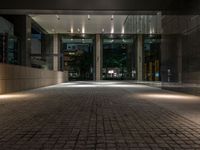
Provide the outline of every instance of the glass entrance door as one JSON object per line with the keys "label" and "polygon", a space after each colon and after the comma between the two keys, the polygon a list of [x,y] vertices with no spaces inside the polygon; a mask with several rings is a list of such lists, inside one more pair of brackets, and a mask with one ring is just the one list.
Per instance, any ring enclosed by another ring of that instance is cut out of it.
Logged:
{"label": "glass entrance door", "polygon": [[133,73],[135,69],[135,57],[134,42],[134,38],[130,36],[119,36],[115,35],[115,37],[111,37],[107,36],[103,37],[103,59],[102,78],[105,80],[130,80],[135,79],[135,77]]}
{"label": "glass entrance door", "polygon": [[68,71],[69,80],[73,81],[75,80],[76,81],[93,80],[93,55],[93,39],[85,38],[79,39],[81,38],[71,38],[69,39],[63,38],[62,41],[63,60],[63,70]]}

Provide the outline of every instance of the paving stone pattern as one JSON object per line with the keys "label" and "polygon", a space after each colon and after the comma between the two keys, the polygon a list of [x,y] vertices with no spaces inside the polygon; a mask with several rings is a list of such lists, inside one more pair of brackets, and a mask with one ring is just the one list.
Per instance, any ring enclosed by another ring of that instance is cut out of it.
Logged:
{"label": "paving stone pattern", "polygon": [[200,126],[176,114],[143,99],[137,99],[130,96],[131,94],[123,88],[95,87],[58,87],[54,87],[41,89],[25,92],[36,96],[32,98],[29,97],[14,101],[8,101],[0,103],[0,150],[140,150],[155,150],[159,149],[168,150],[174,149],[181,150],[187,149],[188,150],[200,150]]}

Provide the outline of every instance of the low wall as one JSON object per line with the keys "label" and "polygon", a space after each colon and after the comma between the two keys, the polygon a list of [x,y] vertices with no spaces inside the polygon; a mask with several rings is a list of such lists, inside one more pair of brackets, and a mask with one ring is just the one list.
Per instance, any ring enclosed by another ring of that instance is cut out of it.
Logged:
{"label": "low wall", "polygon": [[67,80],[67,76],[66,73],[62,72],[53,71],[41,69],[39,69],[27,67],[12,65],[4,64],[0,64],[0,94],[12,92],[16,92],[17,91],[31,89],[47,86],[56,84],[64,82]]}

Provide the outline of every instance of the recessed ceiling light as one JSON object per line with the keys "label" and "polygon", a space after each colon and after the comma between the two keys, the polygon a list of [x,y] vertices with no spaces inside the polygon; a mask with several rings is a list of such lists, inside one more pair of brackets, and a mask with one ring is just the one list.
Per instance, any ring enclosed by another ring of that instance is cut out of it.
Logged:
{"label": "recessed ceiling light", "polygon": [[59,15],[56,15],[57,20],[61,20],[60,19]]}
{"label": "recessed ceiling light", "polygon": [[114,15],[112,15],[111,18],[111,20],[114,20]]}
{"label": "recessed ceiling light", "polygon": [[123,25],[122,28],[122,32],[120,33],[124,34],[125,33],[125,29]]}
{"label": "recessed ceiling light", "polygon": [[88,20],[91,20],[91,16],[89,14],[88,16]]}
{"label": "recessed ceiling light", "polygon": [[114,27],[112,27],[111,30],[111,34],[115,33],[114,32]]}
{"label": "recessed ceiling light", "polygon": [[85,27],[83,25],[82,30],[83,35],[85,32]]}
{"label": "recessed ceiling light", "polygon": [[70,32],[73,33],[74,31],[72,27],[71,28]]}

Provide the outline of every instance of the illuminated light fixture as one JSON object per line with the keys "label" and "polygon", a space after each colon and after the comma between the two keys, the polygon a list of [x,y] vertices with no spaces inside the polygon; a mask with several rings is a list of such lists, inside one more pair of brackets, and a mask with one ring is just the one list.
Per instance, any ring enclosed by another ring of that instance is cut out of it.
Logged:
{"label": "illuminated light fixture", "polygon": [[85,27],[82,27],[82,32],[84,35],[85,31]]}
{"label": "illuminated light fixture", "polygon": [[123,25],[122,28],[121,34],[124,34],[125,33],[125,29]]}
{"label": "illuminated light fixture", "polygon": [[78,28],[77,31],[80,32],[80,28]]}
{"label": "illuminated light fixture", "polygon": [[105,31],[104,27],[102,30],[102,33],[106,32]]}
{"label": "illuminated light fixture", "polygon": [[56,15],[57,20],[61,20],[60,19],[59,15]]}
{"label": "illuminated light fixture", "polygon": [[111,34],[115,33],[114,32],[114,27],[112,27],[111,30]]}
{"label": "illuminated light fixture", "polygon": [[55,32],[55,30],[56,29],[52,28],[52,32]]}
{"label": "illuminated light fixture", "polygon": [[111,20],[114,20],[114,15],[112,15],[111,18]]}
{"label": "illuminated light fixture", "polygon": [[109,70],[108,72],[109,74],[113,74],[114,72],[114,70]]}
{"label": "illuminated light fixture", "polygon": [[72,27],[71,28],[70,32],[73,33],[74,31]]}
{"label": "illuminated light fixture", "polygon": [[89,14],[88,16],[88,20],[91,20],[91,16]]}
{"label": "illuminated light fixture", "polygon": [[114,41],[112,38],[111,42],[113,43]]}

